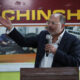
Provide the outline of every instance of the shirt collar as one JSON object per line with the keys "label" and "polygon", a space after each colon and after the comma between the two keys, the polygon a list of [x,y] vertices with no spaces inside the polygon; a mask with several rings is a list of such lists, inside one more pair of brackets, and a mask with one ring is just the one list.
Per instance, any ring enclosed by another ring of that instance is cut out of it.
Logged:
{"label": "shirt collar", "polygon": [[59,35],[58,40],[54,43],[59,44],[65,32],[65,28],[62,33]]}

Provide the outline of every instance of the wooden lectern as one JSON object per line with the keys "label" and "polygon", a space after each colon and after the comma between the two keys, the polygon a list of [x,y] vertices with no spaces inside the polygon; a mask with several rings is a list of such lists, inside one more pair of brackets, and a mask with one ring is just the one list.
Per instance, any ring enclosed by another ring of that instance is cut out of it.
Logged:
{"label": "wooden lectern", "polygon": [[20,72],[21,78],[21,80],[79,80],[79,68],[75,67],[76,68],[70,67],[63,67],[59,68],[21,68]]}

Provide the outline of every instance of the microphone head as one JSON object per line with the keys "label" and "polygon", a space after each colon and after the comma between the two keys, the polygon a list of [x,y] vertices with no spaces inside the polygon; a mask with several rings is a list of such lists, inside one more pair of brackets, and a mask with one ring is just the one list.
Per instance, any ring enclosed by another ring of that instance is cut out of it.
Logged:
{"label": "microphone head", "polygon": [[51,44],[52,42],[52,36],[48,34],[46,35],[47,43]]}
{"label": "microphone head", "polygon": [[47,41],[48,40],[52,39],[51,38],[51,37],[48,33],[46,36]]}

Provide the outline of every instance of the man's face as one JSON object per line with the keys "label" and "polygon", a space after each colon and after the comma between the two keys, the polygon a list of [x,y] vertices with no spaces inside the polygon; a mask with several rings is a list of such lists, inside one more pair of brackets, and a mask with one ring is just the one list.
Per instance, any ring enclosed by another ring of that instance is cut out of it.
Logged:
{"label": "man's face", "polygon": [[48,28],[47,28],[49,32],[51,35],[55,35],[59,33],[63,30],[62,25],[60,22],[60,16],[56,16],[55,15],[51,16],[48,22]]}

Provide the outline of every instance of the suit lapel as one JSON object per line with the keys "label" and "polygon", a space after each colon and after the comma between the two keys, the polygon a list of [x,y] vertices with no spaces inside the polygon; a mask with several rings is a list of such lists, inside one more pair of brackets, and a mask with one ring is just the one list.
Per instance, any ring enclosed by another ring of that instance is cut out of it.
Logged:
{"label": "suit lapel", "polygon": [[68,38],[68,34],[65,30],[65,32],[62,38],[58,48],[62,50],[63,50],[64,47],[66,43],[66,41]]}

